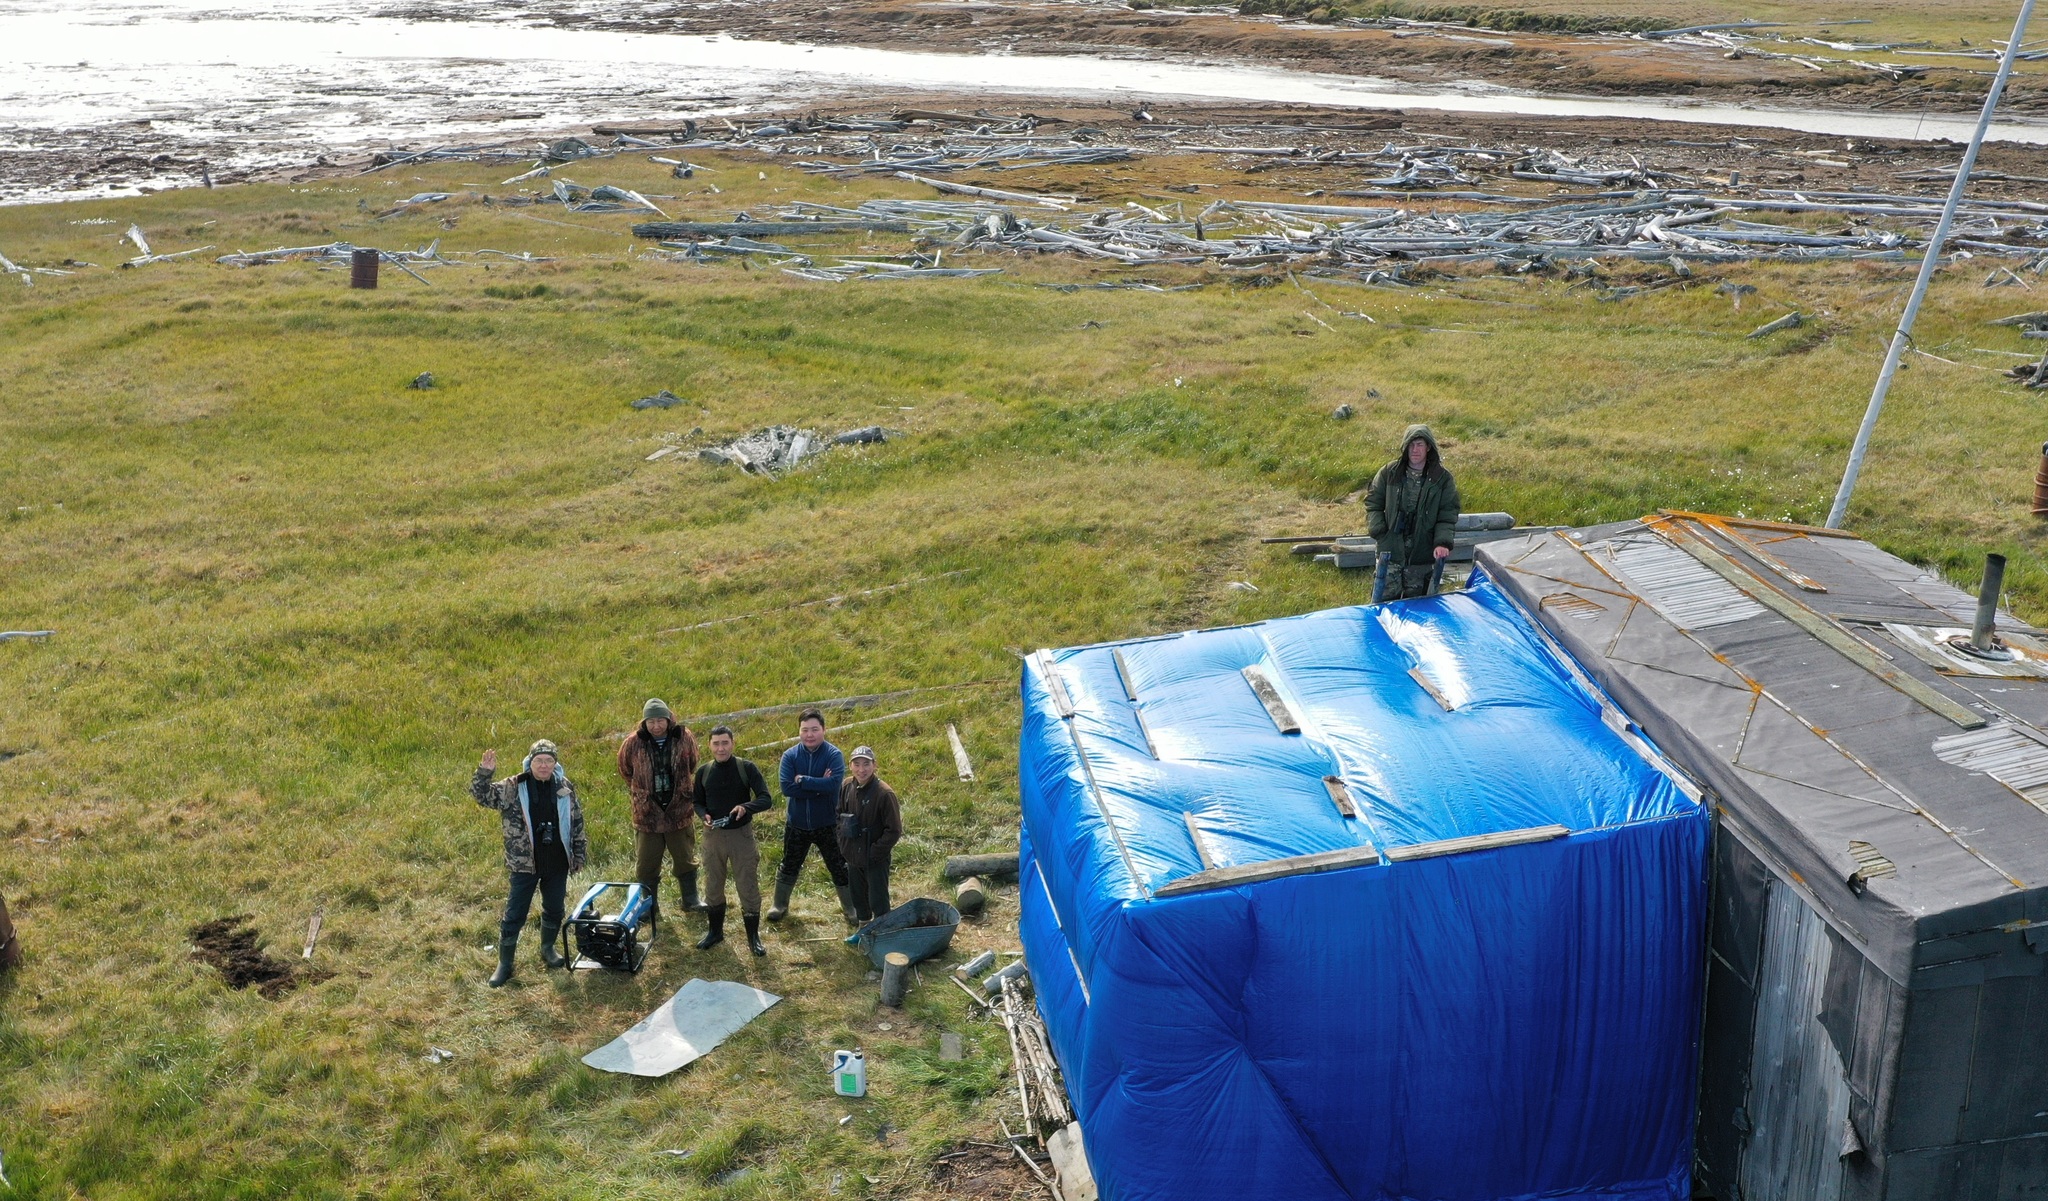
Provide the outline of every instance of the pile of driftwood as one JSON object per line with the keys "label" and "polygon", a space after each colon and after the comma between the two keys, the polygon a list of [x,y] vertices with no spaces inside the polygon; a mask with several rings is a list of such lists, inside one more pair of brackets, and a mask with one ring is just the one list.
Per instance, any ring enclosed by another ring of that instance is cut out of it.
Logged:
{"label": "pile of driftwood", "polygon": [[[789,425],[776,425],[697,450],[697,457],[705,462],[734,464],[746,472],[775,478],[838,446],[882,443],[900,434],[880,426],[860,427],[831,437]],[[657,451],[648,458],[659,460],[683,448],[672,446]]]}
{"label": "pile of driftwood", "polygon": [[[1646,190],[1526,205],[1520,198],[1475,211],[1412,211],[1406,208],[1218,200],[1191,214],[1183,202],[1079,210],[1070,198],[983,189],[909,177],[981,199],[955,201],[870,200],[853,209],[799,202],[767,220],[724,223],[643,223],[633,231],[685,254],[791,254],[785,269],[822,279],[827,275],[779,242],[733,244],[731,235],[745,229],[773,230],[779,237],[875,230],[911,230],[923,247],[1014,254],[1068,254],[1132,265],[1213,263],[1228,267],[1298,266],[1325,274],[1365,274],[1378,283],[1388,267],[1417,262],[1435,265],[1491,261],[1503,269],[1525,271],[1553,261],[1616,258],[1684,264],[1762,260],[1903,259],[1920,247],[1939,214],[1939,206],[1921,198],[1864,193],[1776,193],[1740,196],[1696,191]],[[1963,207],[1950,244],[1956,250],[2048,263],[2048,205],[2022,201],[1975,201]],[[1826,218],[1825,227],[1755,219],[1764,216]]]}

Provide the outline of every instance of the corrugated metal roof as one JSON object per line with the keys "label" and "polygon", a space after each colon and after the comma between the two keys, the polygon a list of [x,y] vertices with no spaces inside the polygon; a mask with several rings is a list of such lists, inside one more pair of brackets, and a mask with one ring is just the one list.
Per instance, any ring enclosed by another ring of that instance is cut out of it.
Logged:
{"label": "corrugated metal roof", "polygon": [[2044,811],[2048,813],[2048,744],[2012,724],[1996,724],[1981,729],[1935,739],[1932,745],[1934,753],[1946,763],[1989,775]]}
{"label": "corrugated metal roof", "polygon": [[1764,608],[1714,571],[1661,538],[1651,535],[1617,538],[1606,543],[1607,554],[1633,591],[1681,629],[1695,630],[1731,624],[1764,614]]}

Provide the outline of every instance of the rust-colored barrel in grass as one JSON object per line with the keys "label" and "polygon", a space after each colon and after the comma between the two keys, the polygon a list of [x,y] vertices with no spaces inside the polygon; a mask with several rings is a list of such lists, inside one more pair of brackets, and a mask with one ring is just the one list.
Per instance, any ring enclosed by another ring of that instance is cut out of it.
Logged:
{"label": "rust-colored barrel in grass", "polygon": [[2034,483],[2034,494],[2031,509],[2032,514],[2037,517],[2048,517],[2048,443],[2043,443],[2041,461],[2037,467]]}
{"label": "rust-colored barrel in grass", "polygon": [[380,254],[378,250],[358,248],[353,251],[351,258],[351,289],[377,289]]}
{"label": "rust-colored barrel in grass", "polygon": [[0,972],[20,964],[22,957],[21,948],[7,910],[4,897],[0,897]]}

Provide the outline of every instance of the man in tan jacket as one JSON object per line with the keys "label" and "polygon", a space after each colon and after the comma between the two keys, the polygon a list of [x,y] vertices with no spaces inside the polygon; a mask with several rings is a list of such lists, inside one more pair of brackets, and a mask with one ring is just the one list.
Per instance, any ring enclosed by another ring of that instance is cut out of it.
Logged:
{"label": "man in tan jacket", "polygon": [[620,743],[617,769],[628,785],[635,836],[637,881],[658,912],[659,883],[664,857],[672,858],[684,912],[703,908],[699,896],[693,782],[698,766],[698,747],[693,733],[675,718],[668,706],[659,698],[646,701],[641,724]]}

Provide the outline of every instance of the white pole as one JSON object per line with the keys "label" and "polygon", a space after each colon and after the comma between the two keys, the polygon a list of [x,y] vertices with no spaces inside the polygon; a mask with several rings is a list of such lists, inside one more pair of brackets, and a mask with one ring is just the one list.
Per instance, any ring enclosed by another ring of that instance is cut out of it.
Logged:
{"label": "white pole", "polygon": [[1912,291],[1891,342],[1851,450],[1847,465],[1825,524],[1828,528],[1841,528],[1878,418],[1936,267],[1992,118],[2009,78],[2033,8],[2034,0],[2024,0],[2010,41],[2005,46],[1999,66],[1935,230],[1930,238]]}

